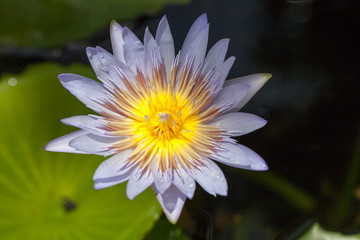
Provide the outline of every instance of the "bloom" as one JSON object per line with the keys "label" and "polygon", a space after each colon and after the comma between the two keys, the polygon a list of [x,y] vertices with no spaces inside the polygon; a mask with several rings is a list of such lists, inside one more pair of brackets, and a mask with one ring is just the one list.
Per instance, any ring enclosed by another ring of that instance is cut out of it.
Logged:
{"label": "bloom", "polygon": [[206,54],[209,26],[206,15],[202,14],[192,25],[179,53],[175,56],[173,39],[166,17],[163,17],[157,29],[155,39],[146,28],[143,44],[129,29],[113,21],[110,31],[114,56],[100,47],[87,48],[87,54],[92,67],[101,83],[75,74],[64,74],[58,75],[62,85],[88,107],[101,115],[75,116],[61,120],[64,123],[81,129],[49,142],[44,149],[50,151],[95,154],[111,157],[103,162],[97,169],[94,175],[94,187],[99,190],[128,180],[126,192],[129,199],[133,198],[151,185],[169,221],[175,223],[179,217],[186,199],[192,199],[196,186],[195,181],[212,195],[227,195],[227,182],[222,172],[213,160],[235,167],[253,170],[267,170],[267,165],[261,157],[245,146],[238,144],[231,137],[244,135],[265,125],[266,121],[259,117],[251,114],[238,112],[272,75],[268,74],[256,74],[224,81],[235,59],[231,56],[225,60],[229,39],[221,39]]}

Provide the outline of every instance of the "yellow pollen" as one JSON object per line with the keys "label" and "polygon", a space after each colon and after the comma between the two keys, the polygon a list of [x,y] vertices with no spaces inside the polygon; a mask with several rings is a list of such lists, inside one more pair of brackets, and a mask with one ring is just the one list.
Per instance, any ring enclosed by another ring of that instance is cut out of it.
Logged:
{"label": "yellow pollen", "polygon": [[[198,94],[200,88],[205,87],[200,84],[194,85],[194,78],[188,78],[184,75],[175,89],[174,80],[168,85],[162,84],[161,78],[154,78],[150,87],[146,87],[146,81],[141,78],[137,79],[138,87],[142,89],[141,94],[137,92],[136,87],[131,87],[131,83],[128,84],[127,90],[118,89],[119,93],[115,95],[117,101],[114,106],[109,102],[108,107],[116,110],[126,118],[115,119],[107,124],[107,129],[121,136],[129,136],[111,147],[120,152],[130,148],[135,150],[127,162],[137,164],[145,171],[150,168],[152,161],[156,160],[156,166],[160,171],[164,172],[171,169],[177,169],[179,164],[186,169],[190,169],[202,164],[203,159],[209,157],[216,146],[215,141],[219,140],[222,133],[218,128],[206,125],[202,122],[212,119],[218,113],[218,109],[210,109],[203,111],[204,106],[211,100],[207,91],[203,91],[203,94]],[[197,102],[193,101],[196,96]],[[176,78],[176,74],[171,77]],[[201,82],[202,78],[197,79]],[[187,89],[183,92],[181,89]]]}
{"label": "yellow pollen", "polygon": [[161,139],[168,140],[178,135],[178,129],[176,129],[177,125],[176,126],[176,121],[172,116],[171,114],[165,112],[165,113],[160,112],[158,115],[157,123],[155,125],[151,126],[153,134]]}

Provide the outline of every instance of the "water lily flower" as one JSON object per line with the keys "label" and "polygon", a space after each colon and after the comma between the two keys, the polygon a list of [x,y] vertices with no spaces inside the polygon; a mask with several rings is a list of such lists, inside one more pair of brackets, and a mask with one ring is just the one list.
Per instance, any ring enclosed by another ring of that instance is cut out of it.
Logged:
{"label": "water lily flower", "polygon": [[44,149],[51,151],[102,155],[111,157],[103,162],[97,169],[93,177],[95,189],[101,189],[128,181],[126,191],[128,198],[132,199],[151,186],[169,221],[175,223],[179,217],[186,199],[193,197],[197,183],[211,195],[227,195],[227,183],[223,173],[214,161],[239,168],[262,171],[268,168],[265,162],[258,154],[231,138],[249,133],[265,125],[266,121],[259,117],[248,113],[238,112],[265,83],[272,76],[268,74],[256,74],[225,81],[235,59],[231,56],[225,60],[229,39],[221,39],[206,53],[209,29],[206,14],[202,14],[192,25],[179,53],[175,56],[173,39],[166,17],[161,18],[155,37],[146,29],[143,43],[127,28],[113,21],[110,29],[113,51],[113,55],[99,47],[87,49],[87,56],[100,82],[74,74],[60,74],[59,78],[63,86],[67,89],[89,108],[98,113],[71,117],[62,120],[62,123],[80,128],[79,130],[49,142]]}

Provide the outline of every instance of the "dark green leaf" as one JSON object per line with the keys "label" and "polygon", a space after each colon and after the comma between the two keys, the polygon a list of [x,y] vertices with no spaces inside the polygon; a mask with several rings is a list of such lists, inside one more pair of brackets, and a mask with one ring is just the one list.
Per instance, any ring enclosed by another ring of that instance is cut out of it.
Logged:
{"label": "dark green leaf", "polygon": [[121,21],[134,19],[144,14],[149,15],[154,14],[160,11],[164,5],[171,3],[185,3],[189,0],[104,0],[30,0],[23,1],[15,0],[2,0],[0,3],[0,23],[0,45],[21,46],[50,47],[61,45],[71,40],[76,40],[83,39],[109,24],[112,19]]}
{"label": "dark green leaf", "polygon": [[0,239],[111,239],[139,239],[150,229],[159,216],[161,210],[153,193],[150,189],[141,194],[134,200],[128,200],[125,193],[126,183],[109,188],[97,191],[93,189],[92,176],[96,168],[104,158],[99,156],[47,152],[43,150],[44,145],[50,140],[75,130],[60,123],[59,119],[75,115],[92,113],[90,109],[85,108],[78,100],[62,87],[57,78],[58,73],[70,72],[92,77],[91,68],[78,65],[74,65],[66,68],[53,64],[40,64],[27,69],[23,74],[16,76],[4,75],[0,81],[0,124],[1,128],[0,139]]}

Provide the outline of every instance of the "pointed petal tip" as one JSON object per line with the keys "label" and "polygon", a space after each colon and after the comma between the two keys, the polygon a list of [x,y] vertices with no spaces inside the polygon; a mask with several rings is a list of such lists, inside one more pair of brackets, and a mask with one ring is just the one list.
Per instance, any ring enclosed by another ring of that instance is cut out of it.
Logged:
{"label": "pointed petal tip", "polygon": [[187,199],[185,194],[174,185],[172,185],[162,194],[160,193],[154,184],[153,183],[152,187],[157,198],[167,218],[172,224],[176,223],[180,216],[186,200]]}
{"label": "pointed petal tip", "polygon": [[111,19],[110,26],[112,27],[117,26],[121,26],[117,21],[113,19],[112,21]]}
{"label": "pointed petal tip", "polygon": [[77,75],[72,73],[62,73],[58,75],[58,78],[62,84],[65,83],[66,83],[74,79],[74,77],[75,79]]}
{"label": "pointed petal tip", "polygon": [[62,73],[58,75],[58,79],[60,80],[67,76],[68,76],[69,73]]}
{"label": "pointed petal tip", "polygon": [[260,128],[265,126],[267,124],[267,120],[263,119],[263,122],[261,127]]}
{"label": "pointed petal tip", "polygon": [[228,191],[226,189],[225,191],[221,193],[217,193],[221,196],[227,197],[226,196],[228,195]]}
{"label": "pointed petal tip", "polygon": [[251,169],[257,171],[267,171],[269,169],[267,164],[264,162],[257,162],[256,164],[252,165],[251,164]]}
{"label": "pointed petal tip", "polygon": [[166,217],[170,223],[175,225],[177,222],[181,214],[181,212],[180,210],[180,214],[171,214],[166,211],[164,211]]}
{"label": "pointed petal tip", "polygon": [[[126,194],[129,200],[133,200],[138,194],[136,194],[132,193],[129,189],[128,191],[129,186],[128,188],[127,186],[126,190]],[[129,185],[129,182],[128,183]]]}
{"label": "pointed petal tip", "polygon": [[247,84],[251,86],[246,96],[239,102],[237,104],[234,108],[229,111],[235,112],[239,111],[264,85],[272,76],[270,73],[256,73],[258,74],[253,74],[242,77],[237,78],[225,81],[224,83],[224,87],[226,87],[239,83]]}
{"label": "pointed petal tip", "polygon": [[[103,169],[102,169],[98,167],[95,171],[92,178],[93,180],[94,181],[96,182],[97,181],[103,177],[101,173]],[[94,187],[95,187],[95,183],[94,183]]]}
{"label": "pointed petal tip", "polygon": [[86,51],[87,53],[91,53],[97,49],[93,47],[88,47],[90,46],[86,47]]}
{"label": "pointed petal tip", "polygon": [[[252,74],[254,75],[253,76],[258,77],[253,79],[254,82],[258,81],[258,85],[260,82],[261,86],[261,87],[266,84],[268,80],[272,78],[272,74],[268,73],[257,73],[259,74]],[[248,75],[248,76],[252,76],[252,75]]]}
{"label": "pointed petal tip", "polygon": [[110,34],[112,34],[117,31],[120,30],[120,32],[123,28],[116,20],[112,20],[110,23]]}
{"label": "pointed petal tip", "polygon": [[175,225],[177,223],[178,219],[179,218],[173,218],[170,216],[166,215],[167,218],[170,223]]}
{"label": "pointed petal tip", "polygon": [[171,224],[176,224],[180,216],[186,200],[186,198],[180,198],[176,201],[175,205],[172,210],[167,209],[167,203],[163,201],[165,200],[163,199],[159,199],[159,196],[158,199],[165,215]]}
{"label": "pointed petal tip", "polygon": [[90,60],[90,62],[93,57],[93,55],[96,55],[97,51],[97,49],[93,47],[86,47],[86,54],[89,60]]}
{"label": "pointed petal tip", "polygon": [[228,45],[230,41],[230,38],[224,38],[218,41],[223,41],[224,42]]}
{"label": "pointed petal tip", "polygon": [[199,19],[203,19],[202,20],[207,22],[207,13],[204,13],[200,15],[199,18]]}
{"label": "pointed petal tip", "polygon": [[230,58],[232,62],[233,61],[237,60],[236,59],[236,57],[235,56],[231,56],[227,59],[225,60],[231,61],[229,60]]}
{"label": "pointed petal tip", "polygon": [[68,124],[69,122],[68,123],[69,119],[73,118],[71,117],[69,117],[67,118],[61,119],[60,122],[66,125],[70,125]]}
{"label": "pointed petal tip", "polygon": [[99,190],[103,188],[99,187],[98,182],[96,182],[95,178],[94,180],[93,178],[94,182],[93,186],[95,190]]}
{"label": "pointed petal tip", "polygon": [[143,174],[139,177],[137,176],[141,170],[139,169],[137,169],[132,172],[126,187],[126,194],[129,199],[132,200],[138,195],[144,191],[150,186],[153,184],[154,180],[152,175],[150,174],[145,173]]}
{"label": "pointed petal tip", "polygon": [[61,145],[59,143],[60,141],[58,140],[62,138],[61,137],[56,139],[55,139],[47,143],[43,148],[45,151],[55,152],[59,152]]}
{"label": "pointed petal tip", "polygon": [[123,36],[128,33],[132,31],[126,26],[124,26],[123,29]]}
{"label": "pointed petal tip", "polygon": [[228,186],[227,184],[223,186],[220,187],[222,188],[218,188],[216,192],[216,194],[224,197],[227,196],[228,192]]}
{"label": "pointed petal tip", "polygon": [[106,52],[106,50],[99,46],[97,46],[94,48],[96,52]]}
{"label": "pointed petal tip", "polygon": [[160,38],[160,36],[158,36],[163,34],[165,29],[168,28],[170,28],[167,17],[166,16],[165,14],[160,21],[158,25],[158,28],[156,32],[156,38]]}
{"label": "pointed petal tip", "polygon": [[103,189],[106,188],[111,187],[120,183],[124,181],[105,181],[97,180],[99,181],[94,181],[94,189],[97,190]]}
{"label": "pointed petal tip", "polygon": [[267,124],[267,120],[266,120],[262,118],[259,117],[256,119],[258,124],[258,128],[256,130],[261,128],[265,126]]}
{"label": "pointed petal tip", "polygon": [[[236,57],[235,56],[231,56],[227,58],[224,62],[224,63],[227,62],[230,67],[229,66],[229,70],[230,70],[236,59]],[[226,79],[226,76],[225,77]]]}
{"label": "pointed petal tip", "polygon": [[51,142],[47,143],[43,148],[43,150],[48,151],[52,151]]}
{"label": "pointed petal tip", "polygon": [[164,15],[160,21],[160,22],[167,21],[167,17],[165,13]]}
{"label": "pointed petal tip", "polygon": [[119,24],[115,21],[117,20],[111,20],[110,25],[110,34],[111,32],[114,28],[115,26],[115,29],[117,24]]}
{"label": "pointed petal tip", "polygon": [[57,139],[55,139],[47,143],[43,148],[43,150],[51,152],[70,152],[72,151],[67,151],[62,148],[64,148],[63,144],[60,143],[59,139],[61,139],[61,137]]}
{"label": "pointed petal tip", "polygon": [[272,74],[270,73],[264,73],[265,77],[266,77],[266,81],[268,81],[271,77],[272,79]]}

